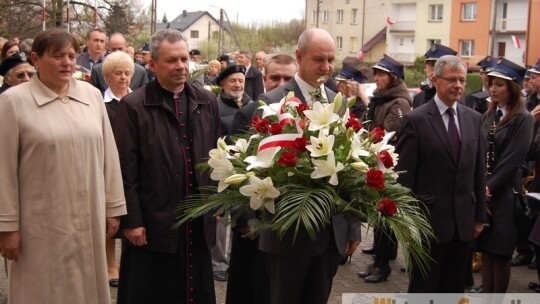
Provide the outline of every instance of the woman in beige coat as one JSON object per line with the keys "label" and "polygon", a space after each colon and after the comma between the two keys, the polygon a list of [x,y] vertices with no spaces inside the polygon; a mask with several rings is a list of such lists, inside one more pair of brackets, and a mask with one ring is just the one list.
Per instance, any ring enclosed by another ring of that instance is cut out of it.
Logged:
{"label": "woman in beige coat", "polygon": [[28,82],[8,90],[0,96],[0,178],[0,252],[9,262],[9,303],[110,303],[105,254],[105,239],[112,236],[119,227],[119,216],[126,214],[121,175],[116,147],[102,97],[99,91],[85,82],[75,80],[72,76],[78,43],[69,33],[59,29],[52,29],[39,33],[34,41],[31,57],[39,73]]}

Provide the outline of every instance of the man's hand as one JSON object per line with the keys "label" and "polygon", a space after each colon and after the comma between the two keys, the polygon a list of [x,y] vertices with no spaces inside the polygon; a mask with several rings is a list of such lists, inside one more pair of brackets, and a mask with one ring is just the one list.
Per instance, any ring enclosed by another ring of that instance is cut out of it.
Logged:
{"label": "man's hand", "polygon": [[137,227],[139,228],[129,229],[124,229],[124,236],[135,246],[142,246],[147,245],[146,234],[146,232],[145,227]]}
{"label": "man's hand", "polygon": [[475,222],[474,226],[473,237],[475,239],[480,235],[484,228],[484,223],[479,222]]}
{"label": "man's hand", "polygon": [[358,240],[348,240],[345,245],[344,255],[347,256],[352,255],[360,244],[360,241]]}
{"label": "man's hand", "polygon": [[111,238],[116,234],[118,230],[120,225],[120,221],[119,217],[107,217],[106,220],[106,237],[110,239]]}
{"label": "man's hand", "polygon": [[531,111],[531,115],[532,115],[535,122],[539,120],[540,118],[540,105],[538,105]]}
{"label": "man's hand", "polygon": [[19,231],[12,231],[8,232],[0,232],[0,251],[3,257],[9,260],[17,261],[19,256],[20,247],[20,235]]}

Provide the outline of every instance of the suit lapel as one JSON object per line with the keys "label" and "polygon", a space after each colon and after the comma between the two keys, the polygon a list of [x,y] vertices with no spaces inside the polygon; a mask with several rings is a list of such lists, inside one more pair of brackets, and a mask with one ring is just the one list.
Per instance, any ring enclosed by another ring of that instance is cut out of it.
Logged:
{"label": "suit lapel", "polygon": [[[435,102],[429,102],[429,106],[430,122],[438,137],[445,147],[451,159],[453,159],[454,163],[457,164],[457,161],[454,156],[452,147],[445,124]],[[462,128],[461,123],[460,125],[460,131]],[[461,148],[463,150],[463,144]],[[458,116],[459,119],[459,113]],[[463,138],[462,141],[463,143]]]}

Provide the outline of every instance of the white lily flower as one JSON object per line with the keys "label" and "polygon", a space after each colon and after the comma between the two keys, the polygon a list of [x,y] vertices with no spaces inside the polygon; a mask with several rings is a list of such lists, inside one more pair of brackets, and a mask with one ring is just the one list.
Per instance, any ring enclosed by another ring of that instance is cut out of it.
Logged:
{"label": "white lily flower", "polygon": [[362,161],[358,161],[350,164],[352,168],[360,172],[362,172],[364,173],[368,171],[369,167],[367,164]]}
{"label": "white lily flower", "polygon": [[333,151],[328,154],[327,160],[312,160],[315,167],[315,170],[311,173],[311,178],[316,179],[328,176],[330,176],[329,183],[333,185],[338,185],[338,181],[337,172],[341,171],[345,167],[340,161],[336,163]]}
{"label": "white lily flower", "polygon": [[209,156],[212,158],[217,158],[217,159],[221,158],[221,155],[223,151],[229,152],[230,147],[226,144],[225,139],[227,137],[222,137],[217,140],[216,149],[213,149],[209,151]]}
{"label": "white lily flower", "polygon": [[351,157],[357,161],[361,161],[359,157],[366,157],[370,155],[370,152],[364,149],[363,145],[362,145],[360,137],[357,134],[353,135],[353,140],[351,148]]}
{"label": "white lily flower", "polygon": [[238,184],[242,182],[249,177],[245,174],[234,174],[224,179],[224,183],[229,184]]}
{"label": "white lily flower", "polygon": [[274,147],[272,148],[268,148],[258,152],[256,156],[251,156],[247,157],[244,161],[250,164],[250,165],[245,169],[249,171],[253,168],[269,168],[273,166],[274,164],[274,156],[278,153],[281,148],[279,147]]}
{"label": "white lily flower", "polygon": [[250,142],[249,142],[245,139],[242,138],[238,139],[234,146],[230,147],[230,151],[234,151],[234,157],[239,158],[241,155],[246,153],[249,147]]}
{"label": "white lily flower", "polygon": [[315,102],[313,105],[313,110],[307,110],[303,112],[310,120],[308,129],[311,131],[315,131],[320,130],[326,133],[328,133],[329,128],[331,124],[339,120],[339,115],[333,112],[333,104],[326,104],[324,105],[319,102]]}
{"label": "white lily flower", "polygon": [[307,145],[305,148],[311,152],[311,157],[318,157],[322,156],[327,155],[332,151],[335,139],[335,136],[333,135],[326,136],[323,132],[319,132],[319,136],[320,137],[316,138],[312,136],[310,138],[310,145]]}
{"label": "white lily flower", "polygon": [[228,158],[228,154],[226,151],[222,151],[220,158],[210,158],[208,162],[209,166],[213,168],[213,169],[210,175],[210,178],[215,181],[219,181],[218,188],[218,192],[221,192],[227,188],[230,185],[223,181],[235,173],[234,167]]}
{"label": "white lily flower", "polygon": [[263,205],[267,210],[273,214],[275,211],[274,199],[278,197],[280,193],[273,185],[273,183],[270,177],[267,177],[263,180],[262,180],[255,176],[250,176],[249,179],[250,185],[242,186],[239,190],[241,194],[250,197],[250,207],[255,210],[260,209]]}
{"label": "white lily flower", "polygon": [[281,109],[285,102],[285,98],[284,98],[278,103],[274,103],[267,105],[261,106],[258,108],[263,110],[262,118],[264,118],[268,116],[275,116],[279,114]]}

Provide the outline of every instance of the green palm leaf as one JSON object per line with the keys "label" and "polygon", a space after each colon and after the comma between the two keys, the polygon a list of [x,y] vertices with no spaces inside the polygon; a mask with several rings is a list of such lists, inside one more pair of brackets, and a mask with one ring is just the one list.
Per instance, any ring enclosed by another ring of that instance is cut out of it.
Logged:
{"label": "green palm leaf", "polygon": [[290,231],[290,229],[294,229],[294,234],[293,241],[295,240],[300,229],[305,229],[311,239],[315,239],[318,232],[326,225],[330,223],[331,216],[335,211],[336,194],[332,188],[328,187],[314,188],[307,186],[297,184],[285,185],[279,189],[282,194],[279,202],[276,207],[276,212],[272,222],[272,225],[280,237],[283,237],[286,232]]}

